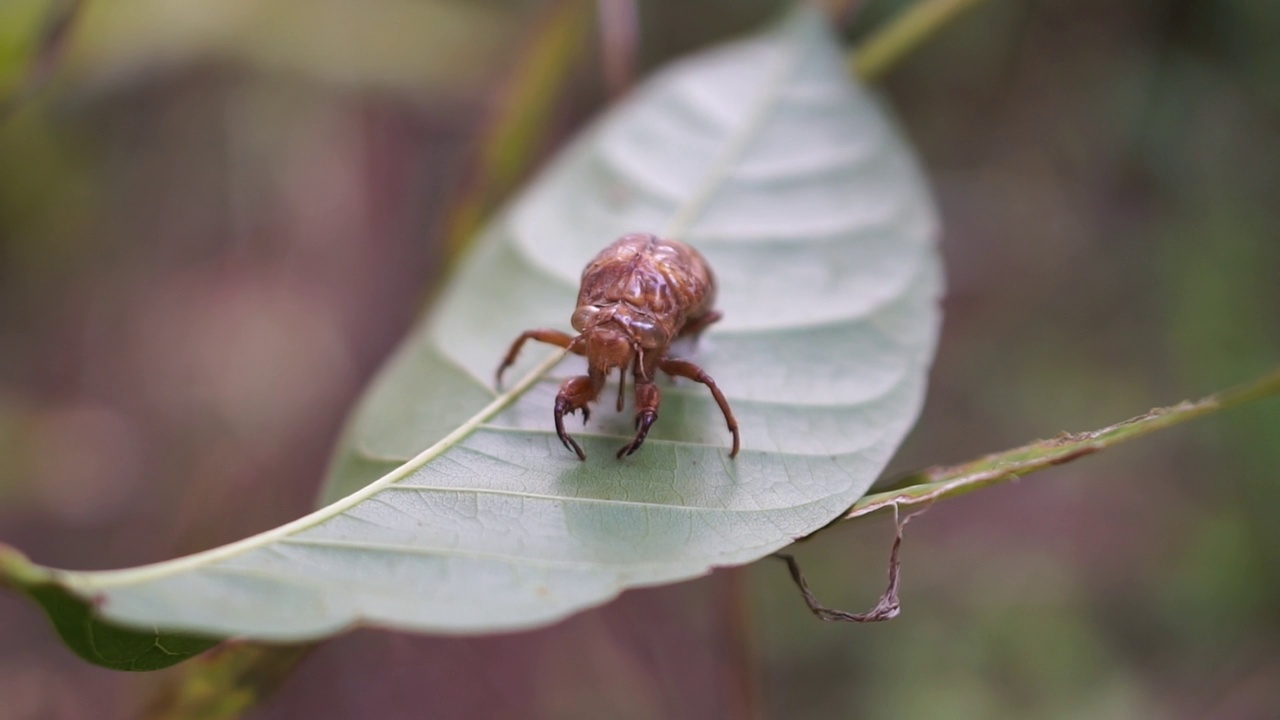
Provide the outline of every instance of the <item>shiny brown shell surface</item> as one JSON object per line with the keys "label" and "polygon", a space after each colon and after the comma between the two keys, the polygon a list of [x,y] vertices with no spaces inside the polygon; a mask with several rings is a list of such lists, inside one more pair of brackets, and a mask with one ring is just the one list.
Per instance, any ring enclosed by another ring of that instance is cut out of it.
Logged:
{"label": "shiny brown shell surface", "polygon": [[668,338],[674,338],[689,324],[712,311],[716,293],[715,279],[705,259],[698,251],[685,243],[648,234],[630,234],[622,237],[603,249],[584,269],[577,306],[618,307],[620,312],[647,316],[664,330]]}

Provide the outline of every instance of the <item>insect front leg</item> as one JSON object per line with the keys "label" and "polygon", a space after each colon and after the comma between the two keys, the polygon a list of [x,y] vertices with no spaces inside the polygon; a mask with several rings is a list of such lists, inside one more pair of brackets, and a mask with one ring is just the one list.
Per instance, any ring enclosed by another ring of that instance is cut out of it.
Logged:
{"label": "insect front leg", "polygon": [[665,359],[659,363],[660,370],[670,375],[689,378],[707,386],[720,408],[725,418],[728,428],[732,434],[733,440],[730,458],[736,457],[739,450],[740,442],[738,423],[725,397],[718,387],[713,378],[697,365],[688,361],[675,359]]}
{"label": "insect front leg", "polygon": [[506,369],[514,363],[522,347],[526,341],[531,339],[561,347],[581,355],[585,352],[580,337],[574,337],[560,331],[552,329],[535,329],[525,331],[514,341],[505,357],[496,372],[495,381],[495,387],[500,389],[502,376]]}
{"label": "insect front leg", "polygon": [[580,446],[566,431],[564,425],[564,415],[573,413],[577,410],[582,409],[584,426],[589,416],[588,403],[595,399],[603,385],[603,379],[598,380],[590,376],[578,376],[568,379],[561,387],[554,402],[554,421],[557,434],[563,445],[577,454],[580,460],[586,460],[585,453]]}
{"label": "insect front leg", "polygon": [[618,451],[617,456],[620,459],[637,451],[643,444],[651,427],[657,419],[661,398],[658,388],[650,381],[641,381],[637,379],[635,386],[636,406],[637,404],[636,425],[637,433],[631,442]]}

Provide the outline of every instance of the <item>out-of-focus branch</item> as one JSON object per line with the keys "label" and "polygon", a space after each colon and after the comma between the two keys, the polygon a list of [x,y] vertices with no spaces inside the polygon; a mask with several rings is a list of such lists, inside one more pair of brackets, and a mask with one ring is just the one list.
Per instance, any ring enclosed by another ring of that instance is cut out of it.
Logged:
{"label": "out-of-focus branch", "polygon": [[834,24],[841,28],[852,21],[856,14],[865,4],[867,0],[815,0],[818,6],[826,12]]}
{"label": "out-of-focus branch", "polygon": [[610,95],[616,98],[622,95],[634,83],[636,59],[638,54],[640,23],[638,0],[597,0],[601,54],[604,66],[604,76]]}
{"label": "out-of-focus branch", "polygon": [[513,63],[513,73],[498,92],[494,110],[479,138],[479,156],[463,186],[450,216],[446,250],[452,260],[474,237],[489,214],[527,169],[541,145],[539,141],[547,130],[553,112],[576,62],[584,52],[591,27],[591,3],[587,0],[559,0],[532,34],[527,45]]}
{"label": "out-of-focus branch", "polygon": [[298,662],[305,658],[318,644],[272,645],[261,643],[231,641],[223,644],[206,654],[190,661],[183,668],[182,682],[166,685],[151,699],[141,715],[148,720],[228,720],[239,717],[274,692],[277,687],[291,675]]}
{"label": "out-of-focus branch", "polygon": [[851,70],[856,76],[867,82],[876,82],[904,58],[965,12],[985,0],[923,0],[902,13],[885,27],[879,30],[852,52],[849,59]]}
{"label": "out-of-focus branch", "polygon": [[61,60],[65,55],[69,40],[83,4],[84,0],[54,0],[36,31],[36,35],[11,92],[6,96],[0,92],[0,122],[5,119],[51,79]]}

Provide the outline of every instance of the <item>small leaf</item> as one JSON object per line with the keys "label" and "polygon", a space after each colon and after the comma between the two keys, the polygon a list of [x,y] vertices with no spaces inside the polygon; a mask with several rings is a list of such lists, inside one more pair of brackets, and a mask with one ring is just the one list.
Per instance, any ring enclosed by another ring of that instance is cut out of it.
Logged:
{"label": "small leaf", "polygon": [[[835,519],[866,491],[917,416],[938,329],[939,270],[933,207],[912,156],[875,98],[849,80],[840,47],[816,11],[802,10],[753,38],[698,55],[657,75],[581,136],[512,207],[491,223],[432,315],[409,338],[363,400],[340,446],[326,490],[331,505],[292,523],[230,545],[156,565],[111,572],[57,572],[58,583],[118,624],[292,641],[330,634],[357,623],[448,633],[498,632],[546,624],[635,587],[672,582],[763,557]],[[613,454],[631,435],[631,414],[614,414],[610,396],[576,434],[590,457],[583,463],[562,447],[551,429],[551,401],[562,378],[580,372],[581,360],[530,347],[509,377],[521,378],[500,395],[488,380],[511,340],[526,327],[567,327],[582,266],[604,245],[622,233],[650,231],[687,240],[703,250],[718,275],[724,317],[692,352],[728,395],[742,427],[743,453],[730,460],[725,424],[707,391],[689,382],[664,386],[662,415],[641,452],[620,462]]]}

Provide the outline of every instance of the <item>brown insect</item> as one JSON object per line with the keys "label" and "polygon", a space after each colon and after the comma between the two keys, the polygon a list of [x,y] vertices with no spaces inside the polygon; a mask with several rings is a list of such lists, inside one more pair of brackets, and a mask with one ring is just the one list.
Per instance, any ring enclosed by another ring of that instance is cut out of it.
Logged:
{"label": "brown insect", "polygon": [[620,377],[617,410],[624,408],[626,376],[629,369],[633,375],[636,404],[636,436],[616,454],[620,459],[639,450],[657,417],[661,399],[654,381],[657,370],[706,384],[722,411],[733,439],[730,457],[736,457],[740,445],[737,421],[716,382],[702,369],[689,361],[668,357],[669,345],[678,337],[696,338],[723,314],[713,309],[716,291],[715,279],[703,256],[687,244],[646,234],[625,235],[601,251],[585,268],[571,326],[580,333],[575,337],[554,329],[527,330],[515,340],[497,371],[498,385],[505,369],[514,363],[523,344],[530,339],[556,345],[587,358],[589,374],[568,379],[559,389],[554,406],[554,426],[562,443],[584,461],[587,455],[564,428],[564,415],[582,410],[584,425],[589,417],[588,404],[596,400],[613,368],[618,368]]}

